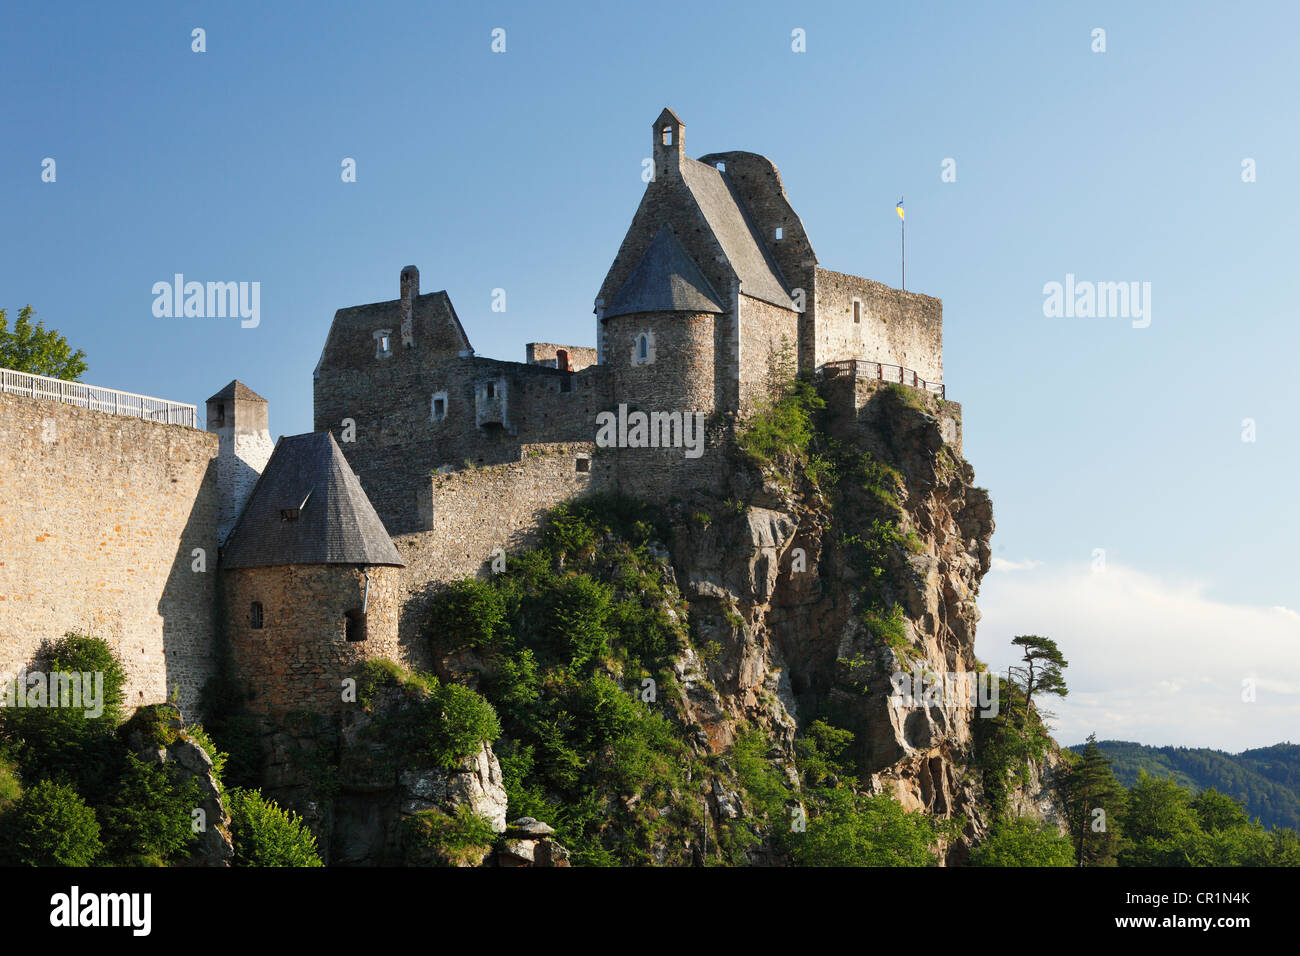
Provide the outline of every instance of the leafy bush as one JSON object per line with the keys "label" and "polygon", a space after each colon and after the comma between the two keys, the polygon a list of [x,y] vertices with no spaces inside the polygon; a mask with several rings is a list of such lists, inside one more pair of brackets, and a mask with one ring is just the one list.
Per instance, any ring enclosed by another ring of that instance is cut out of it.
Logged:
{"label": "leafy bush", "polygon": [[495,710],[486,699],[474,691],[460,684],[445,684],[434,694],[427,710],[428,718],[422,725],[423,733],[416,738],[417,747],[446,769],[453,769],[485,743],[489,743],[500,735],[501,729]]}
{"label": "leafy bush", "polygon": [[479,646],[491,642],[505,621],[505,605],[497,589],[487,583],[468,578],[455,582],[436,595],[432,603],[429,621],[430,634],[439,646],[450,649]]}
{"label": "leafy bush", "polygon": [[89,717],[85,708],[57,706],[0,708],[0,734],[9,741],[22,778],[27,781],[50,779],[67,782],[93,806],[107,802],[123,767],[124,750],[113,734],[121,718],[125,672],[110,646],[103,640],[72,631],[59,641],[43,645],[36,657],[34,670],[47,674],[102,673],[102,715]]}
{"label": "leafy bush", "polygon": [[402,838],[406,863],[414,865],[431,864],[458,866],[477,865],[491,849],[497,835],[490,822],[467,806],[461,804],[452,815],[436,809],[421,811],[406,817],[402,823]]}
{"label": "leafy bush", "polygon": [[988,867],[1070,867],[1075,865],[1075,852],[1070,840],[1048,824],[1024,817],[999,820],[988,837],[971,852],[970,865]]}
{"label": "leafy bush", "polygon": [[493,741],[501,732],[499,720],[493,707],[483,696],[459,684],[441,682],[433,675],[407,670],[387,660],[370,660],[364,666],[358,688],[360,702],[369,708],[382,688],[401,688],[410,700],[410,706],[392,712],[377,729],[387,738],[405,740],[415,756],[452,770],[484,744]]}
{"label": "leafy bush", "polygon": [[232,836],[235,853],[233,863],[237,866],[287,867],[318,867],[322,865],[315,838],[297,815],[283,810],[273,801],[266,801],[259,791],[238,789],[230,792],[230,811],[232,822]]}
{"label": "leafy bush", "polygon": [[101,854],[100,828],[95,813],[71,786],[43,779],[24,793],[15,806],[10,824],[18,861],[25,866],[89,866]]}
{"label": "leafy bush", "polygon": [[163,766],[142,761],[128,753],[124,772],[118,783],[114,800],[108,813],[107,840],[115,855],[135,863],[162,864],[186,850],[194,838],[191,823],[191,813],[199,801],[197,784],[191,779],[178,786]]}
{"label": "leafy bush", "polygon": [[819,452],[814,440],[818,432],[817,417],[826,409],[826,404],[811,383],[803,380],[790,381],[779,397],[762,403],[743,424],[736,440],[737,447],[756,467],[768,472],[779,466],[778,481],[786,481],[785,474],[802,473],[816,484],[833,473],[830,460]]}

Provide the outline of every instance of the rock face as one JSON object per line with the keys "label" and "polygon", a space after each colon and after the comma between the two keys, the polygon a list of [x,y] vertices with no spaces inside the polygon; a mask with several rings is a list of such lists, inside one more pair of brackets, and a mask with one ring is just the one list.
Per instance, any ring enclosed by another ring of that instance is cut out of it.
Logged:
{"label": "rock face", "polygon": [[[796,728],[822,715],[855,732],[863,782],[876,792],[892,792],[906,808],[947,816],[963,814],[969,822],[962,843],[984,832],[979,775],[970,765],[973,749],[971,723],[977,702],[960,693],[961,681],[977,679],[974,645],[978,588],[991,560],[992,510],[988,492],[973,486],[973,470],[943,438],[954,406],[922,393],[879,387],[830,421],[832,435],[896,473],[897,538],[879,550],[877,578],[863,575],[844,539],[863,533],[871,501],[857,490],[820,491],[797,481],[786,489],[770,474],[758,480],[735,468],[731,498],[745,509],[702,527],[691,525],[674,539],[673,565],[704,646],[715,649],[708,662],[689,649],[675,667],[686,713],[697,725],[695,736],[716,754],[727,750],[742,719],[766,726],[791,759]],[[934,696],[897,694],[902,674],[928,682],[947,674],[958,685]],[[882,608],[899,607],[893,638],[881,638],[886,628],[872,626],[868,596]]]}
{"label": "rock face", "polygon": [[275,725],[266,740],[265,784],[269,794],[301,814],[317,835],[322,859],[330,866],[402,865],[410,862],[402,825],[409,818],[426,811],[438,811],[453,818],[462,806],[485,820],[493,833],[505,832],[507,797],[498,760],[487,743],[451,769],[415,752],[410,742],[386,725],[419,704],[397,686],[380,688],[369,706],[346,713],[337,731]]}
{"label": "rock face", "polygon": [[554,828],[531,817],[524,817],[517,820],[506,829],[504,845],[496,858],[497,865],[504,867],[568,867],[570,854],[567,849],[552,839]]}

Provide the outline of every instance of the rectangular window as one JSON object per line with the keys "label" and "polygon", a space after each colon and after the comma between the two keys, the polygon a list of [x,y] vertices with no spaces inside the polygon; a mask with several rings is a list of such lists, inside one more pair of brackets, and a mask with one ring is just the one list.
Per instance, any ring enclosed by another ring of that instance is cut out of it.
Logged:
{"label": "rectangular window", "polygon": [[562,393],[567,393],[572,392],[572,379],[567,376],[562,378],[559,384],[559,391]]}
{"label": "rectangular window", "polygon": [[287,508],[285,509],[281,509],[280,513],[283,521],[296,521],[299,516],[299,508]]}
{"label": "rectangular window", "polygon": [[486,398],[491,399],[495,398],[496,394],[495,382],[488,382],[485,387],[485,394]]}
{"label": "rectangular window", "polygon": [[775,228],[775,239],[779,241],[783,239],[783,227],[779,226]]}
{"label": "rectangular window", "polygon": [[447,411],[447,398],[443,395],[435,395],[432,399],[432,418],[435,420],[440,420],[446,417]]}
{"label": "rectangular window", "polygon": [[855,299],[853,302],[853,319],[855,323],[860,323],[861,313],[861,302]]}
{"label": "rectangular window", "polygon": [[589,473],[590,471],[591,462],[590,458],[580,457],[575,460],[576,473]]}
{"label": "rectangular window", "polygon": [[250,612],[250,627],[253,629],[261,629],[263,626],[263,607],[261,603],[255,601],[251,603]]}
{"label": "rectangular window", "polygon": [[348,642],[358,642],[367,640],[366,627],[366,616],[359,610],[350,610],[345,613],[345,637]]}

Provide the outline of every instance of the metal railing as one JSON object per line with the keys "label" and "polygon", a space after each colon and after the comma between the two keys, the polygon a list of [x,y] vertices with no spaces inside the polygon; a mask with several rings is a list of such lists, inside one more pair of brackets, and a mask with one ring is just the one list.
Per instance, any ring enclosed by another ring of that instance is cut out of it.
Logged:
{"label": "metal railing", "polygon": [[6,369],[0,369],[0,392],[34,398],[48,399],[75,406],[163,423],[197,427],[196,406],[116,390]]}
{"label": "metal railing", "polygon": [[897,365],[854,359],[826,363],[817,369],[819,374],[828,379],[843,375],[858,378],[867,378],[899,383],[937,394],[941,398],[946,398],[946,389],[943,383],[929,382],[920,378],[917,372]]}

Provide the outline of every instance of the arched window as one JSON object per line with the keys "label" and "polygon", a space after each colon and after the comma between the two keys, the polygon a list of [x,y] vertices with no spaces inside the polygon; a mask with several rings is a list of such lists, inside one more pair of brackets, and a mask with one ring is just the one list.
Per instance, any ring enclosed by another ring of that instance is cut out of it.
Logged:
{"label": "arched window", "polygon": [[636,352],[637,362],[648,362],[648,337],[644,332],[637,337]]}

